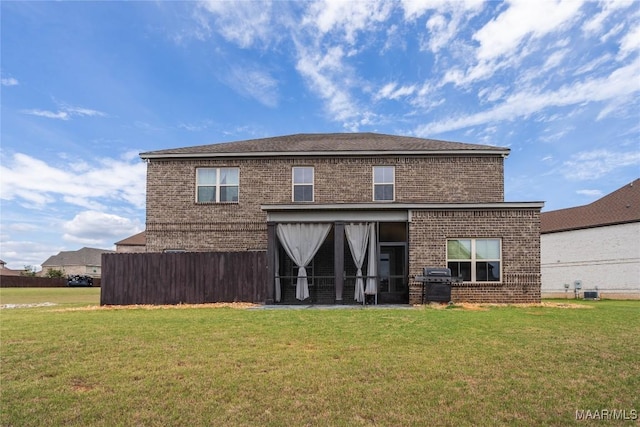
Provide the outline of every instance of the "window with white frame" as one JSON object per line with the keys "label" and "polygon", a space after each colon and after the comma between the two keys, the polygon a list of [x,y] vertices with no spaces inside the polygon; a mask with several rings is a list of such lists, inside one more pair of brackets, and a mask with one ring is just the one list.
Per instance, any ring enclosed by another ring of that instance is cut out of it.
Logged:
{"label": "window with white frame", "polygon": [[373,201],[393,201],[395,198],[395,166],[373,166]]}
{"label": "window with white frame", "polygon": [[447,242],[447,265],[451,270],[452,277],[461,277],[463,281],[478,282],[497,282],[501,281],[501,240],[492,238],[482,239],[467,239],[449,239]]}
{"label": "window with white frame", "polygon": [[292,167],[292,200],[295,202],[314,202],[314,167]]}
{"label": "window with white frame", "polygon": [[237,203],[239,196],[239,168],[196,168],[196,203]]}

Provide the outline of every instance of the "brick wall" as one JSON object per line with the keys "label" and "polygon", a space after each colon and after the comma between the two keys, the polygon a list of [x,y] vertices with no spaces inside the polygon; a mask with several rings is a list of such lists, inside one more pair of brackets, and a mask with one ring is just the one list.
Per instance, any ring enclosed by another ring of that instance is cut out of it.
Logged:
{"label": "brick wall", "polygon": [[[190,251],[237,251],[267,249],[266,213],[259,208],[264,204],[291,204],[291,167],[296,166],[313,166],[315,173],[314,204],[344,203],[372,203],[372,167],[378,165],[393,165],[396,169],[396,203],[499,203],[504,201],[503,160],[501,156],[435,156],[430,157],[406,157],[285,159],[153,160],[148,165],[147,188],[147,250],[152,253],[168,249],[182,249]],[[423,266],[446,266],[446,238],[502,238],[503,281],[497,284],[477,283],[456,284],[452,290],[453,301],[488,302],[535,302],[540,300],[540,212],[536,209],[503,209],[495,210],[413,211],[409,228],[409,278],[422,274]],[[240,171],[239,203],[195,204],[196,171],[197,167],[238,167]],[[410,303],[420,302],[421,285],[410,280]]]}
{"label": "brick wall", "polygon": [[[211,250],[226,251],[266,248],[266,215],[260,208],[260,204],[291,204],[291,167],[296,166],[315,166],[315,203],[372,203],[372,167],[376,165],[392,165],[396,167],[396,202],[409,203],[436,203],[457,202],[480,203],[502,202],[504,198],[503,171],[503,158],[499,156],[436,156],[431,157],[394,157],[356,158],[197,160],[155,160],[150,162],[147,169],[147,221],[146,228],[147,250],[151,252],[161,251],[168,248],[201,251]],[[240,167],[240,191],[238,203],[218,204],[195,204],[195,173],[197,167]]]}
{"label": "brick wall", "polygon": [[427,266],[446,267],[446,241],[450,238],[502,238],[502,282],[490,285],[485,282],[456,284],[452,288],[452,301],[509,303],[530,302],[539,302],[541,282],[540,273],[540,212],[536,209],[511,209],[506,210],[431,211],[413,211],[409,228],[409,251],[410,303],[419,303],[421,299],[421,284],[410,279],[422,273],[422,268]]}

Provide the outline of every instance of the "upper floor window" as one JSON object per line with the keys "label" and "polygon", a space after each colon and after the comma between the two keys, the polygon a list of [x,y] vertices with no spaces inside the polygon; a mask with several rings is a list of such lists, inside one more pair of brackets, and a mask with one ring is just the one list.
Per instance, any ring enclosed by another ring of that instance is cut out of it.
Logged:
{"label": "upper floor window", "polygon": [[314,202],[314,167],[292,167],[292,184],[293,188],[292,193],[292,198],[294,202]]}
{"label": "upper floor window", "polygon": [[393,201],[395,197],[394,191],[395,183],[395,166],[373,166],[373,197],[374,201]]}
{"label": "upper floor window", "polygon": [[215,203],[238,202],[239,192],[239,168],[198,168],[196,171],[196,203]]}
{"label": "upper floor window", "polygon": [[501,239],[451,239],[447,241],[447,264],[451,271],[453,277],[462,277],[463,281],[480,282],[497,282],[501,280]]}

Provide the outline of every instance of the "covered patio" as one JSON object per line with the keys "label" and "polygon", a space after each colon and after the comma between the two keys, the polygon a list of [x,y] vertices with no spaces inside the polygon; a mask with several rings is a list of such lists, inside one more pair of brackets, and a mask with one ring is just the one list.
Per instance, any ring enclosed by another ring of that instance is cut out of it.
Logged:
{"label": "covered patio", "polygon": [[269,284],[274,293],[269,301],[275,304],[408,304],[408,248],[407,211],[395,211],[375,209],[340,209],[336,207],[308,206],[275,206],[262,206],[268,215],[267,230],[268,241],[267,252]]}

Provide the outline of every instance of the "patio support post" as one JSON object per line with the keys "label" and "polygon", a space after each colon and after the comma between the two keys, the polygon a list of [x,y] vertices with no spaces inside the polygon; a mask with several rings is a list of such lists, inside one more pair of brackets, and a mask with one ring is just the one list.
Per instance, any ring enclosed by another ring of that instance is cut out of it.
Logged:
{"label": "patio support post", "polygon": [[343,275],[344,269],[344,238],[345,240],[344,222],[335,222],[334,227],[334,271],[335,283],[336,301],[342,301],[343,297],[343,293],[344,279]]}
{"label": "patio support post", "polygon": [[278,249],[277,245],[276,222],[267,222],[267,278],[266,303],[269,304],[273,304],[275,300],[274,294],[275,288],[275,276],[276,270],[275,266],[276,258],[276,252]]}

